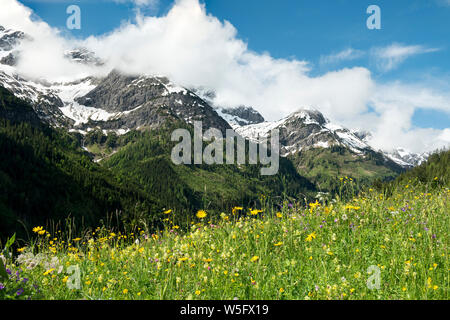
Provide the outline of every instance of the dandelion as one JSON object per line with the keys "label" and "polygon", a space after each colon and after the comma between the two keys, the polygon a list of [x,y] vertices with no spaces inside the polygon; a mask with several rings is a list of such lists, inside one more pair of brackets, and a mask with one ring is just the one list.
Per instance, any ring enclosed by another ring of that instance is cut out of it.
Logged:
{"label": "dandelion", "polygon": [[280,288],[279,291],[279,293],[284,293],[285,292],[284,288]]}
{"label": "dandelion", "polygon": [[195,293],[197,296],[201,294],[201,291],[200,290],[196,290]]}
{"label": "dandelion", "polygon": [[276,215],[278,218],[282,218],[282,216],[283,216],[281,212],[277,212]]}
{"label": "dandelion", "polygon": [[257,256],[253,256],[250,261],[253,262],[255,262],[259,260],[259,257]]}
{"label": "dandelion", "polygon": [[170,209],[165,211],[164,210],[164,214],[169,214],[173,211]]}
{"label": "dandelion", "polygon": [[277,242],[279,243],[275,243],[274,246],[282,246],[283,244],[283,242]]}
{"label": "dandelion", "polygon": [[202,219],[206,217],[207,215],[206,211],[202,210],[197,211],[197,215],[196,213],[197,218]]}
{"label": "dandelion", "polygon": [[129,292],[128,289],[124,289],[123,292],[123,294],[127,294]]}

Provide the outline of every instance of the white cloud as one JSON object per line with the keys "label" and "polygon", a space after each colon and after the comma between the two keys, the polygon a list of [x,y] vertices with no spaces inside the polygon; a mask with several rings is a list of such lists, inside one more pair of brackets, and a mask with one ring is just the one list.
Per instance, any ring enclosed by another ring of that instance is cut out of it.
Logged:
{"label": "white cloud", "polygon": [[351,48],[347,48],[347,49],[341,51],[337,53],[335,53],[328,55],[324,55],[320,57],[320,63],[323,64],[331,64],[338,63],[344,61],[354,60],[364,56],[365,53],[363,51]]}
{"label": "white cloud", "polygon": [[419,45],[404,45],[395,43],[385,47],[380,47],[372,49],[372,56],[375,58],[378,68],[382,71],[386,72],[394,69],[408,58],[415,55],[433,52],[440,51],[436,48],[427,48],[423,46]]}
{"label": "white cloud", "polygon": [[420,152],[424,150],[433,150],[450,144],[448,133],[449,128],[444,130],[429,128],[418,128],[413,126],[411,121],[415,111],[419,109],[431,109],[450,114],[450,94],[447,92],[438,92],[424,86],[403,84],[398,82],[383,84],[378,84],[376,90],[370,99],[370,103],[374,110],[372,121],[364,121],[365,128],[373,132],[374,139],[371,142],[374,147],[386,150],[389,150],[399,146],[403,146],[414,152]]}
{"label": "white cloud", "polygon": [[[208,13],[198,0],[177,0],[171,10],[163,17],[150,17],[137,13],[136,23],[127,22],[109,34],[80,41],[64,39],[57,30],[51,28],[43,22],[34,22],[30,20],[31,11],[13,0],[2,0],[2,8],[8,9],[0,11],[0,23],[28,33],[38,41],[24,45],[24,53],[18,67],[22,74],[34,77],[45,75],[49,78],[58,79],[83,75],[89,73],[104,74],[115,67],[125,72],[166,75],[184,86],[203,86],[213,88],[217,91],[216,103],[225,106],[235,106],[243,104],[253,106],[268,120],[276,120],[304,106],[316,107],[332,120],[352,128],[369,129],[375,133],[374,146],[385,149],[400,145],[414,151],[429,150],[448,142],[448,131],[432,129],[416,129],[410,123],[416,108],[427,108],[450,112],[448,90],[437,91],[424,84],[409,85],[400,82],[381,84],[374,80],[369,69],[360,67],[346,68],[316,76],[310,76],[310,65],[307,61],[276,59],[267,54],[260,54],[249,50],[246,43],[237,37],[237,30],[228,22],[222,22]],[[64,50],[82,45],[94,51],[108,63],[103,68],[87,69],[66,61],[61,57]],[[381,61],[391,68],[409,56],[430,50],[420,46],[403,46],[395,44],[377,52]],[[334,55],[334,60],[350,59],[361,52],[351,49]]]}

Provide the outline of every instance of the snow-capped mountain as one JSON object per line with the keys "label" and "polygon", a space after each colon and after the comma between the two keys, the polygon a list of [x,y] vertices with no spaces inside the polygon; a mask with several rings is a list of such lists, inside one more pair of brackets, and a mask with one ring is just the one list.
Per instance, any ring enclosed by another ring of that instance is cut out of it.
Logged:
{"label": "snow-capped mountain", "polygon": [[0,64],[12,66],[16,64],[16,60],[19,54],[19,53],[16,49],[19,44],[20,44],[22,40],[27,39],[32,39],[23,32],[4,28],[3,26],[0,26]]}
{"label": "snow-capped mountain", "polygon": [[229,123],[230,126],[234,129],[242,126],[261,123],[265,121],[264,117],[256,110],[252,107],[243,105],[236,107],[225,107],[215,104],[216,93],[214,89],[203,87],[197,87],[189,89],[193,92],[215,109],[218,114]]}
{"label": "snow-capped mountain", "polygon": [[412,153],[402,148],[398,148],[392,152],[385,152],[372,148],[370,144],[372,134],[367,131],[353,131],[329,121],[320,111],[309,108],[304,108],[278,121],[268,122],[263,122],[250,125],[244,125],[238,126],[234,124],[233,127],[241,136],[256,141],[258,137],[267,138],[271,130],[279,128],[280,136],[281,155],[286,156],[297,153],[302,150],[307,150],[313,148],[328,148],[334,146],[343,146],[352,151],[355,155],[364,156],[369,153],[373,152],[382,154],[385,159],[390,160],[394,162],[402,167],[407,168],[416,166],[427,160],[429,153]]}
{"label": "snow-capped mountain", "polygon": [[[28,101],[42,120],[54,126],[65,126],[70,130],[85,133],[95,128],[123,134],[133,129],[157,127],[167,119],[178,120],[191,123],[195,120],[202,120],[205,126],[218,128],[224,131],[232,127],[206,102],[190,90],[177,85],[164,76],[125,75],[115,70],[103,78],[89,77],[65,83],[51,83],[44,80],[36,80],[26,79],[17,74],[14,67],[14,63],[4,63],[0,68],[0,84],[12,92],[18,97]],[[6,29],[2,27],[0,37],[0,51],[4,57],[8,56],[26,36],[22,33]],[[104,63],[92,52],[83,48],[76,48],[65,52],[64,57],[78,63],[98,66]]]}
{"label": "snow-capped mountain", "polygon": [[[0,26],[0,58],[4,61],[0,65],[0,84],[20,98],[29,102],[42,120],[53,126],[63,127],[84,134],[96,128],[106,132],[113,131],[121,135],[131,130],[145,128],[156,128],[168,120],[191,123],[195,120],[202,120],[204,128],[213,127],[223,131],[232,128],[242,136],[250,140],[256,140],[258,136],[267,137],[272,129],[279,129],[280,135],[281,154],[285,156],[313,148],[329,148],[333,146],[344,146],[356,156],[364,157],[370,153],[381,153],[370,147],[370,132],[354,132],[331,122],[319,111],[308,108],[302,109],[278,121],[267,122],[258,111],[248,106],[240,106],[233,108],[226,108],[215,104],[216,93],[213,89],[200,87],[187,89],[176,84],[166,77],[159,75],[126,75],[116,70],[103,77],[89,77],[65,83],[51,83],[47,81],[26,79],[17,74],[14,67],[16,59],[20,54],[16,47],[28,36],[21,31],[7,30]],[[382,155],[388,161],[392,161],[403,167],[415,166],[425,160],[427,156],[409,153],[401,148],[392,153]],[[64,57],[78,63],[98,66],[104,63],[92,52],[83,48],[75,48],[65,52]]]}
{"label": "snow-capped mountain", "polygon": [[235,129],[239,134],[251,140],[255,140],[259,137],[267,137],[272,129],[278,129],[280,134],[281,154],[286,156],[302,150],[306,150],[312,148],[327,148],[336,145],[344,146],[349,149],[355,154],[362,155],[368,150],[372,150],[370,146],[349,130],[341,126],[331,123],[320,111],[304,108],[278,121],[270,122],[265,122],[252,125],[242,126]]}
{"label": "snow-capped mountain", "polygon": [[408,166],[412,167],[417,166],[421,164],[427,160],[430,154],[430,153],[427,152],[423,153],[414,153],[407,150],[403,148],[397,148],[393,151],[385,154],[389,157],[389,158],[398,164],[404,167],[408,167]]}

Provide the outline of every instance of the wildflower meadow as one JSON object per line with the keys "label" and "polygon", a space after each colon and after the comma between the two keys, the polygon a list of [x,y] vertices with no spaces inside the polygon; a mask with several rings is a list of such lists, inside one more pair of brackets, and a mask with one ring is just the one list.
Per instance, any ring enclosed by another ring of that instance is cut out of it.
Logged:
{"label": "wildflower meadow", "polygon": [[7,267],[1,271],[0,298],[5,299],[238,299],[295,299],[449,299],[448,231],[450,226],[448,200],[450,188],[440,187],[428,192],[426,186],[405,185],[389,195],[371,189],[347,200],[317,200],[306,205],[284,202],[277,209],[262,197],[262,208],[236,207],[214,219],[205,210],[198,211],[186,231],[176,224],[176,212],[169,209],[164,212],[164,229],[150,233],[144,226],[137,226],[125,233],[108,229],[104,226],[85,231],[75,237],[59,230],[50,232],[40,225],[31,230],[32,240],[24,246],[13,250],[12,239],[1,255]]}

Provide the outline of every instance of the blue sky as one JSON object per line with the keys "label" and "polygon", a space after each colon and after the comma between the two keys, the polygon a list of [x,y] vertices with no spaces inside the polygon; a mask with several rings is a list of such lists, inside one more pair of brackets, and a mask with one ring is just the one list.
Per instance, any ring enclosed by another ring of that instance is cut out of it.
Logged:
{"label": "blue sky", "polygon": [[[312,76],[318,76],[327,72],[345,67],[364,66],[371,71],[374,78],[380,81],[392,81],[399,80],[410,83],[425,81],[445,86],[450,78],[449,34],[450,30],[450,3],[446,0],[379,0],[375,1],[355,0],[315,1],[287,0],[280,1],[270,0],[205,0],[207,12],[222,20],[228,20],[238,31],[238,37],[248,43],[249,49],[259,53],[267,52],[275,58],[306,60],[310,65]],[[91,35],[102,35],[118,28],[123,21],[133,21],[137,6],[131,1],[116,2],[105,0],[98,1],[76,0],[67,1],[37,0],[21,0],[23,4],[33,9],[38,16],[52,26],[58,28],[67,34],[80,38],[85,38]],[[373,48],[385,46],[395,43],[405,46],[422,46],[416,52],[393,67],[380,67],[370,53]],[[449,128],[450,116],[446,112],[417,109],[412,119],[416,127]],[[67,15],[65,11],[69,4],[77,4],[82,10],[82,30],[69,30],[65,27]],[[370,4],[377,4],[381,9],[382,30],[369,30],[366,26],[366,19],[370,16],[365,11]],[[146,15],[164,16],[172,6],[174,1],[162,0],[155,5],[138,7]],[[348,55],[341,55],[347,51]]]}

